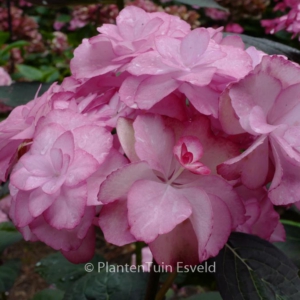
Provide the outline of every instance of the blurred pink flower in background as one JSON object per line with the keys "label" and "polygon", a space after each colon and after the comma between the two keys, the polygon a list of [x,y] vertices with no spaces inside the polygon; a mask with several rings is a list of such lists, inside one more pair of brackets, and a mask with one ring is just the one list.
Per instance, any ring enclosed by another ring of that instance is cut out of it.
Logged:
{"label": "blurred pink flower in background", "polygon": [[225,31],[228,32],[236,33],[240,33],[244,32],[244,29],[240,24],[236,23],[230,23],[225,26]]}

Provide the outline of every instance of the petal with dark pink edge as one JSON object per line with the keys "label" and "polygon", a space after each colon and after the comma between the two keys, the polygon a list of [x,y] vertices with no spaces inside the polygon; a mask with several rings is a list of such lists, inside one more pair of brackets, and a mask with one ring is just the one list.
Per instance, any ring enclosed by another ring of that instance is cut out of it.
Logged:
{"label": "petal with dark pink edge", "polygon": [[43,214],[46,221],[52,226],[57,229],[73,229],[79,224],[84,213],[87,199],[87,190],[86,185],[81,185],[81,186],[69,188],[65,187],[62,188],[60,194],[56,199],[56,200]]}
{"label": "petal with dark pink edge", "polygon": [[206,246],[212,233],[214,220],[213,209],[211,201],[207,193],[202,189],[198,187],[189,187],[180,190],[180,194],[184,195],[188,200],[190,204],[192,209],[192,213],[190,216],[190,220],[197,238],[198,244],[198,253],[200,262],[204,261],[203,260],[203,253],[205,252]]}
{"label": "petal with dark pink edge", "polygon": [[266,135],[261,135],[248,149],[238,156],[228,160],[218,166],[217,169],[218,173],[228,180],[234,180],[240,178],[245,186],[251,189],[256,189],[263,186],[266,182],[267,177],[269,168],[269,152],[268,139]]}
{"label": "petal with dark pink edge", "polygon": [[224,246],[228,239],[231,232],[232,226],[232,220],[231,215],[227,206],[219,197],[213,195],[209,195],[211,202],[213,210],[213,226],[211,235],[203,253],[199,252],[200,260],[202,261],[207,259],[211,257],[215,257]]}
{"label": "petal with dark pink edge", "polygon": [[111,173],[107,178],[101,185],[98,195],[98,200],[105,204],[121,199],[125,199],[127,196],[127,194],[134,182],[141,179],[158,180],[149,166],[146,162],[140,162],[136,163],[132,163],[121,168]]}
{"label": "petal with dark pink edge", "polygon": [[245,209],[242,201],[231,185],[227,182],[218,176],[198,176],[198,180],[186,185],[187,186],[192,186],[201,188],[203,190],[208,194],[216,196],[224,201],[228,208],[232,216],[232,222],[233,230],[237,226],[245,222]]}
{"label": "petal with dark pink edge", "polygon": [[26,192],[20,191],[14,196],[10,210],[10,216],[12,217],[14,224],[18,227],[24,227],[28,225],[34,218],[29,209],[30,193],[31,192]]}
{"label": "petal with dark pink edge", "polygon": [[[100,36],[96,36],[90,39],[83,39],[82,44],[77,47],[74,52],[74,57],[71,61],[70,66],[72,74],[77,78],[91,78],[103,74],[107,73],[114,70],[118,68],[121,64],[117,62],[113,63],[113,59],[117,57],[114,53],[111,42],[108,38]],[[101,55],[98,54],[101,53]]]}
{"label": "petal with dark pink edge", "polygon": [[130,231],[130,227],[128,221],[128,217],[127,200],[122,200],[120,201],[116,201],[103,206],[101,209],[99,217],[99,225],[103,232],[106,241],[115,245],[120,246],[135,242],[136,238],[132,235]]}
{"label": "petal with dark pink edge", "polygon": [[76,146],[82,149],[86,152],[92,155],[98,162],[100,165],[104,161],[110,150],[112,146],[113,136],[109,131],[104,128],[98,126],[94,126],[90,125],[91,126],[84,126],[77,128],[73,131]]}
{"label": "petal with dark pink edge", "polygon": [[219,120],[224,131],[228,134],[240,134],[245,132],[245,130],[241,127],[238,116],[237,116],[233,107],[232,108],[232,103],[231,99],[229,95],[229,89],[231,88],[227,88],[223,94],[221,94],[219,104]]}
{"label": "petal with dark pink edge", "polygon": [[272,150],[274,158],[275,164],[275,174],[271,185],[269,189],[269,197],[274,205],[286,205],[300,201],[300,162],[293,157],[289,156],[287,152],[282,149],[282,143],[280,146],[280,142],[272,137],[271,142]]}
{"label": "petal with dark pink edge", "polygon": [[86,182],[87,182],[88,197],[87,204],[89,206],[96,206],[100,204],[98,200],[98,197],[99,187],[101,184],[106,178],[106,177],[114,171],[124,166],[128,163],[128,160],[120,153],[117,150],[113,149],[111,151],[104,162],[100,167],[93,175],[88,178]]}
{"label": "petal with dark pink edge", "polygon": [[192,212],[191,206],[186,196],[167,184],[146,180],[139,180],[133,184],[128,194],[128,218],[131,228],[131,232],[137,240],[141,240],[147,243],[152,242],[159,235],[168,233],[172,230],[179,224],[188,218]]}

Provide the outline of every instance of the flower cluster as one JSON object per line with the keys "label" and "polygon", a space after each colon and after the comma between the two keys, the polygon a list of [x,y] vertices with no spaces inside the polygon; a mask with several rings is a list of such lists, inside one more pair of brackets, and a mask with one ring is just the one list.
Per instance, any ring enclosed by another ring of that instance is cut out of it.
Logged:
{"label": "flower cluster", "polygon": [[[288,32],[293,34],[292,38],[299,36],[300,30],[300,2],[297,0],[285,0],[279,2],[274,9],[276,11],[283,11],[285,14],[280,17],[273,19],[262,20],[261,23],[264,28],[265,26],[266,33],[270,33],[273,34],[279,31],[284,30]],[[285,13],[287,9],[289,12]]]}
{"label": "flower cluster", "polygon": [[299,119],[300,67],[281,56],[269,56],[251,47],[247,49],[238,36],[223,37],[220,29],[202,28],[191,30],[190,26],[178,17],[159,12],[149,13],[131,5],[119,13],[116,25],[106,24],[98,28],[99,34],[84,41],[75,51],[71,66],[72,76],[65,79],[61,85],[53,84],[46,93],[25,105],[15,108],[8,118],[0,124],[0,180],[6,181],[10,174],[10,191],[12,199],[10,216],[26,240],[39,240],[60,251],[71,261],[77,263],[91,259],[95,248],[95,225],[101,228],[107,241],[120,246],[137,241],[142,241],[148,244],[156,261],[161,264],[176,265],[177,260],[187,265],[194,265],[218,254],[233,230],[254,234],[271,241],[284,241],[285,233],[273,205],[288,205],[300,201],[300,168]]}

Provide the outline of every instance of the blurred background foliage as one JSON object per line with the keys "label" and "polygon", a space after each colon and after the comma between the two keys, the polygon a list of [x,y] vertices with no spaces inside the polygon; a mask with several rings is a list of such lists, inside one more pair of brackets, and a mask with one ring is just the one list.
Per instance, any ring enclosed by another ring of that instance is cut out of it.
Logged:
{"label": "blurred background foliage", "polygon": [[[97,28],[104,23],[114,23],[121,7],[129,5],[135,5],[149,12],[164,11],[170,14],[179,16],[190,24],[193,29],[200,26],[211,27],[217,27],[224,26],[226,32],[242,33],[256,37],[266,37],[265,30],[260,24],[260,20],[274,18],[281,14],[273,10],[276,1],[264,0],[180,0],[176,1],[160,0],[124,0],[115,0],[10,0],[0,0],[0,65],[6,69],[15,81],[36,81],[49,83],[61,80],[70,74],[69,65],[74,48],[80,44],[83,38],[87,38],[97,34]],[[282,31],[267,37],[294,47],[298,47],[298,40],[292,40],[289,33]]]}

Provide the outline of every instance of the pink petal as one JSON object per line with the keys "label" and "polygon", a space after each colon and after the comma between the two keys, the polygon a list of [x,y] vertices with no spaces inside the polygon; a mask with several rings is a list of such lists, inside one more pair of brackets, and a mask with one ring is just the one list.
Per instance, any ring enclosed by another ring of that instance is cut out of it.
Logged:
{"label": "pink petal", "polygon": [[245,151],[237,157],[230,159],[221,164],[217,167],[218,173],[228,180],[234,180],[240,178],[245,186],[246,186],[250,189],[255,189],[265,185],[269,169],[269,160],[268,158],[269,154],[268,140],[266,136],[262,135]]}
{"label": "pink petal", "polygon": [[171,154],[173,151],[173,147],[175,143],[174,135],[171,129],[167,128],[164,124],[162,117],[158,115],[151,115],[150,114],[146,115],[138,116],[134,122],[133,126],[135,133],[135,149],[137,154],[140,159],[146,161],[149,165],[150,168],[161,172],[164,176],[167,179],[172,171],[172,162],[173,158]]}
{"label": "pink petal", "polygon": [[280,146],[280,140],[272,138],[271,143],[275,164],[275,174],[270,187],[269,192],[269,197],[273,204],[278,205],[285,205],[293,203],[300,201],[300,162],[289,156],[287,152],[282,149],[282,143]]}
{"label": "pink petal", "polygon": [[102,127],[89,125],[91,126],[84,126],[77,128],[73,131],[76,146],[82,149],[86,152],[92,155],[98,162],[100,165],[104,161],[110,150],[112,146],[113,137],[111,133]]}
{"label": "pink petal", "polygon": [[98,197],[99,187],[104,180],[106,179],[107,175],[111,174],[114,171],[124,166],[128,163],[128,160],[121,154],[117,151],[113,149],[112,150],[104,162],[100,167],[92,176],[87,179],[87,184],[88,196],[87,205],[90,206],[97,206],[100,204],[98,200]]}
{"label": "pink petal", "polygon": [[118,63],[113,63],[113,59],[116,58],[111,43],[110,39],[100,36],[96,36],[90,39],[83,39],[82,44],[74,50],[74,57],[71,61],[70,67],[73,75],[77,78],[92,78],[92,77],[107,73],[118,68],[122,64]]}
{"label": "pink petal", "polygon": [[98,170],[99,164],[95,158],[91,155],[84,151],[80,149],[76,149],[74,156],[74,159],[68,169],[65,184],[69,186],[74,186],[82,182],[92,175],[92,174]]}
{"label": "pink petal", "polygon": [[56,250],[60,250],[69,251],[78,249],[80,246],[82,241],[77,238],[77,233],[74,229],[73,231],[67,230],[59,230],[52,228],[44,219],[42,215],[33,221],[30,225],[30,229],[32,230],[33,234],[35,234],[39,240]]}
{"label": "pink petal", "polygon": [[135,141],[133,125],[132,126],[133,121],[128,119],[122,117],[118,119],[117,126],[116,128],[119,140],[121,144],[123,150],[128,158],[131,162],[136,162],[140,161],[136,153],[134,145],[135,145]]}
{"label": "pink petal", "polygon": [[186,66],[192,66],[196,64],[206,50],[208,46],[210,40],[210,36],[208,32],[205,28],[197,28],[199,29],[195,29],[185,36],[182,41],[180,47],[180,51],[181,57],[183,61]]}
{"label": "pink petal", "polygon": [[240,198],[229,183],[217,176],[202,176],[197,178],[199,179],[187,185],[193,187],[198,187],[205,191],[208,195],[213,195],[221,199],[227,206],[231,214],[232,218],[232,223],[233,229],[239,225],[245,222],[245,209],[243,203]]}
{"label": "pink petal", "polygon": [[37,128],[37,134],[34,138],[34,142],[31,147],[30,150],[32,154],[45,155],[49,149],[53,147],[53,145],[58,138],[65,133],[65,131],[63,127],[58,124],[55,124],[51,123],[46,125],[45,127],[41,126]]}
{"label": "pink petal", "polygon": [[148,109],[168,95],[174,91],[180,84],[175,80],[168,74],[165,75],[149,76],[145,75],[137,77],[128,77],[123,83],[120,89],[120,97],[123,102],[130,107],[138,108],[143,109]]}
{"label": "pink petal", "polygon": [[218,103],[219,93],[213,90],[208,87],[205,87],[195,86],[188,83],[185,83],[180,86],[179,90],[183,93],[185,94],[188,99],[196,109],[197,110],[201,113],[207,115],[212,115],[215,117],[219,116],[218,115]]}
{"label": "pink petal", "polygon": [[91,260],[93,258],[95,250],[96,244],[96,239],[94,226],[91,226],[86,236],[82,241],[82,243],[78,249],[71,251],[61,251],[64,256],[71,262],[74,264],[78,264],[87,262]]}
{"label": "pink petal", "polygon": [[235,112],[234,108],[232,106],[231,99],[229,95],[229,89],[226,89],[220,97],[219,108],[219,120],[221,124],[223,130],[228,134],[240,134],[245,132],[245,131],[241,126],[239,122],[239,119]]}
{"label": "pink petal", "polygon": [[127,203],[124,199],[123,201],[116,201],[112,203],[102,206],[99,217],[99,225],[103,232],[106,241],[113,244],[118,246],[122,246],[136,241],[135,237],[130,233],[130,228],[127,215],[128,214]]}
{"label": "pink petal", "polygon": [[14,224],[18,227],[24,227],[28,225],[34,218],[32,215],[29,210],[29,201],[30,193],[28,192],[19,191],[15,197],[13,198],[12,205],[10,210],[10,214],[13,220]]}
{"label": "pink petal", "polygon": [[153,256],[158,264],[171,265],[174,269],[177,268],[177,263],[181,262],[183,266],[196,265],[199,263],[198,250],[197,237],[192,226],[190,221],[186,220],[175,227],[171,232],[158,236],[154,241],[149,244]]}
{"label": "pink petal", "polygon": [[262,110],[264,115],[266,116],[274,104],[277,97],[280,92],[281,88],[280,82],[276,79],[267,74],[263,73],[254,74],[248,75],[245,79],[234,85],[232,87],[229,92],[229,95],[231,99],[232,106],[234,109],[240,120],[241,125],[244,129],[250,133],[253,133],[253,129],[249,123],[249,114],[255,106],[260,106]]}
{"label": "pink petal", "polygon": [[63,154],[67,154],[71,157],[69,158],[73,158],[74,154],[74,147],[75,149],[74,141],[74,137],[71,131],[67,131],[65,132],[57,138],[53,145],[53,148],[61,149],[63,153]]}
{"label": "pink petal", "polygon": [[182,60],[180,52],[180,41],[181,40],[166,36],[160,36],[155,39],[155,43],[156,49],[161,56],[162,56],[164,64],[171,66],[175,68],[181,68],[183,67],[182,62]]}
{"label": "pink petal", "polygon": [[146,162],[139,162],[137,163],[132,163],[121,168],[111,173],[103,183],[101,184],[100,189],[98,196],[99,201],[105,204],[112,202],[116,200],[127,198],[127,194],[134,182],[141,179],[158,180]]}
{"label": "pink petal", "polygon": [[[213,209],[213,226],[211,235],[207,244],[203,252],[201,261],[207,259],[211,257],[215,257],[224,246],[228,239],[231,232],[232,225],[232,221],[230,213],[227,206],[220,198],[215,196],[209,195]],[[201,259],[201,253],[199,253],[200,257]]]}
{"label": "pink petal", "polygon": [[45,219],[47,223],[58,230],[63,229],[72,229],[76,227],[80,222],[84,213],[87,199],[87,189],[85,185],[82,186],[70,188],[65,187],[61,189],[60,195],[56,199],[56,200],[43,214]]}
{"label": "pink petal", "polygon": [[296,84],[288,87],[280,93],[273,107],[269,113],[268,118],[272,124],[278,124],[298,125],[299,123],[300,103],[299,99],[300,95],[300,84]]}
{"label": "pink petal", "polygon": [[191,222],[194,230],[197,237],[198,245],[198,256],[201,263],[203,260],[203,253],[205,253],[205,249],[209,239],[212,233],[213,227],[213,211],[212,204],[208,195],[203,189],[196,187],[183,188],[185,189],[180,190],[181,194],[187,198],[191,205],[192,209],[192,213],[190,217]]}
{"label": "pink petal", "polygon": [[45,210],[49,208],[57,198],[58,197],[58,193],[53,194],[49,194],[45,193],[42,189],[38,188],[36,189],[30,193],[29,201],[28,206],[29,204],[29,210],[31,214],[33,217],[37,217],[42,214]]}
{"label": "pink petal", "polygon": [[157,182],[146,180],[139,180],[133,184],[128,194],[128,218],[131,228],[131,232],[138,240],[142,240],[148,243],[153,241],[158,235],[168,233],[178,225],[189,217],[192,212],[191,207],[186,197],[173,188],[169,185]]}
{"label": "pink petal", "polygon": [[180,73],[179,72],[179,76],[176,76],[176,79],[180,81],[186,82],[196,86],[204,86],[208,85],[211,81],[216,71],[216,69],[207,67],[200,66],[195,68],[189,72]]}
{"label": "pink petal", "polygon": [[149,113],[159,114],[165,116],[172,117],[170,118],[175,118],[181,121],[185,120],[187,117],[187,107],[185,102],[186,100],[185,96],[180,93],[181,94],[177,94],[173,93],[164,98],[159,102],[157,103],[148,110]]}
{"label": "pink petal", "polygon": [[149,52],[148,52],[141,54],[133,59],[129,64],[127,68],[127,71],[132,74],[138,76],[147,74],[150,75],[157,75],[169,73],[173,71],[173,72],[178,70],[178,68],[177,68],[171,64],[170,65],[166,64],[161,56],[157,52],[153,51]]}

